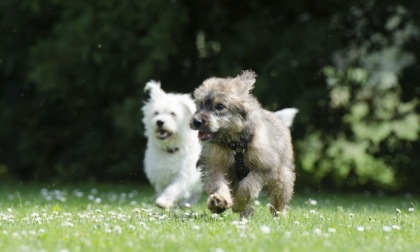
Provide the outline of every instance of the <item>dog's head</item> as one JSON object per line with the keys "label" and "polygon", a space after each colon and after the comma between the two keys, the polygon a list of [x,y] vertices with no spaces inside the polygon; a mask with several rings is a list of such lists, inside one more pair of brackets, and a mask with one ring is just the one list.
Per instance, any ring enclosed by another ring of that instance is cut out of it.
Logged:
{"label": "dog's head", "polygon": [[142,109],[144,117],[143,118],[143,122],[145,126],[145,136],[151,139],[157,140],[160,142],[164,141],[165,142],[170,141],[178,135],[185,133],[188,128],[188,124],[191,116],[195,110],[195,105],[190,95],[184,94],[179,94],[167,93],[162,90],[159,82],[151,81],[145,85],[145,92],[148,92],[149,98],[145,103]]}
{"label": "dog's head", "polygon": [[194,96],[197,109],[190,122],[190,127],[195,130],[199,131],[198,137],[201,141],[212,142],[231,140],[237,137],[238,133],[243,132],[248,127],[247,116],[252,112],[252,108],[256,108],[260,105],[255,98],[250,93],[254,86],[256,76],[254,72],[250,71],[245,71],[234,78],[210,78],[204,81],[202,85],[197,88],[194,92]]}

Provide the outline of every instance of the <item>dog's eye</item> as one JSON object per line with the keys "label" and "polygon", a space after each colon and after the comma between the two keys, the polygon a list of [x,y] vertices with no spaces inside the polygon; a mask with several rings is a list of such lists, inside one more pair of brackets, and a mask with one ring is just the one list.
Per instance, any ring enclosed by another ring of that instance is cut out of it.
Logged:
{"label": "dog's eye", "polygon": [[220,110],[219,111],[224,109],[226,107],[222,104],[217,104],[215,108],[216,110]]}
{"label": "dog's eye", "polygon": [[158,115],[159,114],[156,110],[154,113],[154,115]]}
{"label": "dog's eye", "polygon": [[176,114],[174,112],[170,112],[170,113],[172,116],[176,116]]}

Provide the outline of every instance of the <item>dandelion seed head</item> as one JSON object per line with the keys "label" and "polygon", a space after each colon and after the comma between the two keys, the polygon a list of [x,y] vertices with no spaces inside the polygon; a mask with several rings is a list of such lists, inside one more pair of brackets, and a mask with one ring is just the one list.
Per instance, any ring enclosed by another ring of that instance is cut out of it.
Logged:
{"label": "dandelion seed head", "polygon": [[393,225],[392,228],[396,230],[401,230],[401,227],[396,225]]}
{"label": "dandelion seed head", "polygon": [[388,232],[392,231],[392,228],[389,226],[383,226],[382,230],[383,228],[383,231]]}
{"label": "dandelion seed head", "polygon": [[265,234],[269,234],[271,231],[270,227],[266,226],[267,225],[262,225],[260,228],[261,232]]}
{"label": "dandelion seed head", "polygon": [[114,230],[116,233],[121,234],[122,232],[122,228],[120,226],[116,226],[115,225]]}
{"label": "dandelion seed head", "polygon": [[42,219],[39,217],[37,217],[33,219],[33,221],[39,223],[37,224],[41,224],[42,223]]}
{"label": "dandelion seed head", "polygon": [[212,215],[211,213],[211,218],[216,219],[220,216],[219,215],[214,213]]}
{"label": "dandelion seed head", "polygon": [[329,228],[326,230],[330,233],[335,233],[336,231],[336,229],[334,228]]}
{"label": "dandelion seed head", "polygon": [[40,191],[41,194],[43,195],[47,195],[48,193],[48,189],[44,188],[43,187]]}
{"label": "dandelion seed head", "polygon": [[74,224],[72,222],[68,221],[67,221],[63,223],[63,226],[74,227]]}
{"label": "dandelion seed head", "polygon": [[258,206],[261,204],[260,201],[256,200],[255,199],[254,203],[257,207]]}
{"label": "dandelion seed head", "polygon": [[408,211],[410,212],[414,212],[416,210],[413,208],[409,208]]}
{"label": "dandelion seed head", "polygon": [[357,231],[361,232],[365,232],[363,231],[365,230],[363,226],[358,226],[357,229]]}
{"label": "dandelion seed head", "polygon": [[74,191],[75,196],[79,198],[83,197],[84,195],[84,193],[80,191],[76,191],[75,193]]}
{"label": "dandelion seed head", "polygon": [[317,228],[316,227],[313,231],[315,235],[321,235],[322,233],[321,229]]}
{"label": "dandelion seed head", "polygon": [[317,205],[317,201],[312,199],[309,199],[309,204],[313,206]]}

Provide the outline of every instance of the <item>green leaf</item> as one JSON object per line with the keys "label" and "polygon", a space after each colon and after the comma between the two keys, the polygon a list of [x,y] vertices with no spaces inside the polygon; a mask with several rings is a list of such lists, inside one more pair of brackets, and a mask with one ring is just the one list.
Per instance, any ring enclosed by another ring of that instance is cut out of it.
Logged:
{"label": "green leaf", "polygon": [[412,141],[418,140],[419,136],[420,125],[419,120],[419,115],[418,115],[414,113],[410,113],[405,117],[401,120],[393,122],[393,129],[396,135],[401,139]]}

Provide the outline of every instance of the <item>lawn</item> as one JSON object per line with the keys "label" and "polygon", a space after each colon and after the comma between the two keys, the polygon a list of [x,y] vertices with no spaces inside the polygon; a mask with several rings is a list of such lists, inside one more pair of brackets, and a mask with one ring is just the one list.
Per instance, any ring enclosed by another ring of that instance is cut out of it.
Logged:
{"label": "lawn", "polygon": [[216,252],[229,251],[420,251],[420,216],[419,211],[420,199],[411,195],[391,196],[376,193],[344,194],[297,193],[292,201],[287,218],[273,218],[269,213],[266,199],[262,195],[255,203],[255,217],[242,221],[239,216],[229,211],[222,215],[212,215],[206,208],[204,195],[200,203],[190,208],[180,208],[169,211],[156,208],[153,204],[153,191],[149,186],[135,185],[106,185],[102,184],[71,186],[45,185],[7,185],[0,185],[0,251],[142,251],[212,251]]}

